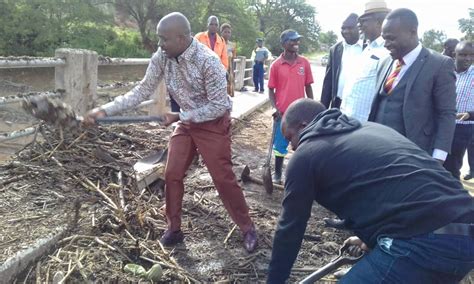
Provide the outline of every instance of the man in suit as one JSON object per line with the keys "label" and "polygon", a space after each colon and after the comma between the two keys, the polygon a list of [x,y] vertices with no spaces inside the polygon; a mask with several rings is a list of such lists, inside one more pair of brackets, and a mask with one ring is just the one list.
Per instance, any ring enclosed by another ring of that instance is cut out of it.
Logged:
{"label": "man in suit", "polygon": [[391,57],[383,61],[378,71],[378,78],[376,86],[376,94],[372,106],[369,120],[383,124],[394,129],[426,151],[434,158],[443,162],[451,148],[455,128],[456,106],[456,93],[454,63],[452,59],[425,48],[420,44],[417,33],[418,22],[416,14],[409,9],[401,8],[391,12],[384,21],[382,29],[382,35],[385,41],[385,46],[390,52]]}
{"label": "man in suit", "polygon": [[359,39],[358,14],[352,13],[343,21],[341,29],[341,34],[344,40],[337,43],[330,48],[329,58],[329,62],[326,68],[326,73],[324,78],[321,99],[321,103],[327,108],[339,108],[341,103],[343,87],[347,77],[350,73],[353,67],[356,57],[362,53],[363,47],[362,40]]}

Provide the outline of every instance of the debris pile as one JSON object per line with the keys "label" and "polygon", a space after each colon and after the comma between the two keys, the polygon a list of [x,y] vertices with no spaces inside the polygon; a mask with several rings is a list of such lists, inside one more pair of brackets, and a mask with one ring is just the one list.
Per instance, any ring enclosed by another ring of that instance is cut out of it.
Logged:
{"label": "debris pile", "polygon": [[[259,248],[255,253],[248,255],[243,247],[241,234],[229,217],[217,195],[211,178],[201,161],[194,162],[185,179],[185,194],[183,204],[183,231],[185,235],[185,242],[171,249],[162,247],[158,240],[167,226],[163,210],[164,201],[163,182],[159,181],[145,188],[137,187],[136,175],[133,165],[150,154],[166,148],[171,131],[156,124],[146,123],[131,126],[111,126],[83,129],[76,133],[57,129],[55,125],[43,125],[39,127],[34,140],[16,155],[15,160],[0,166],[0,272],[2,264],[17,252],[32,246],[37,239],[42,239],[61,228],[67,228],[60,241],[41,258],[30,265],[16,281],[50,283],[54,280],[75,283],[114,283],[148,281],[143,275],[161,276],[159,282],[167,283],[172,282],[184,283],[224,281],[223,283],[246,283],[264,281],[271,252],[273,234],[280,211],[281,194],[277,192],[268,197],[261,186],[249,184],[244,185],[251,216],[256,224],[259,237]],[[308,227],[300,255],[293,271],[291,282],[302,278],[332,258],[338,248],[324,244],[334,242],[341,244],[347,234],[322,227],[322,217],[333,217],[326,211],[318,206]],[[234,162],[239,166],[248,165],[256,172],[265,151],[247,146],[249,138],[242,144],[234,144]],[[251,137],[257,142],[261,140],[260,129],[250,126],[241,129],[250,133],[235,133],[234,137]],[[125,268],[128,263],[143,267],[140,273],[131,273]],[[81,204],[77,219],[73,218],[74,204]],[[162,274],[149,271],[157,263],[162,269]],[[251,117],[252,124],[263,122]],[[264,121],[268,118],[259,114]]]}

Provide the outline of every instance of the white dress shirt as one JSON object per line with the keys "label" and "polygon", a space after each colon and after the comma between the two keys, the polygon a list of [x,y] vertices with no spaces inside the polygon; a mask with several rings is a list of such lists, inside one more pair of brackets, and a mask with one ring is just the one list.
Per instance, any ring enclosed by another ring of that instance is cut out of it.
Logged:
{"label": "white dress shirt", "polygon": [[343,51],[340,65],[339,74],[337,94],[337,97],[342,98],[344,86],[347,78],[354,69],[359,59],[358,57],[360,56],[363,50],[363,44],[362,39],[351,45],[350,46],[344,39],[343,44]]}

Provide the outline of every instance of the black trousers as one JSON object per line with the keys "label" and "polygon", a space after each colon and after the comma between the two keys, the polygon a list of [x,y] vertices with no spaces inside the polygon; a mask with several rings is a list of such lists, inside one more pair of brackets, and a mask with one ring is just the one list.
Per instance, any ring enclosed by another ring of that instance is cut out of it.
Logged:
{"label": "black trousers", "polygon": [[452,173],[453,176],[459,179],[464,157],[466,150],[468,150],[468,154],[469,166],[474,165],[474,124],[456,124],[456,127],[451,150],[451,154],[449,154],[444,164],[445,168]]}

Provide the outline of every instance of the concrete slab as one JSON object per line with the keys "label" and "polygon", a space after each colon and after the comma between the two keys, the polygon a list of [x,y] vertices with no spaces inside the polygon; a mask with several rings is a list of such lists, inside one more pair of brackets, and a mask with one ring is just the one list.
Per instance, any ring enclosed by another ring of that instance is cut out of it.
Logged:
{"label": "concrete slab", "polygon": [[[231,99],[233,103],[233,108],[231,113],[231,117],[239,119],[242,119],[253,112],[257,109],[261,107],[269,101],[268,94],[268,89],[263,94],[259,93],[253,92],[253,87],[249,86],[245,86],[249,91],[241,92],[235,91],[234,95]],[[268,84],[265,82],[265,86]]]}

